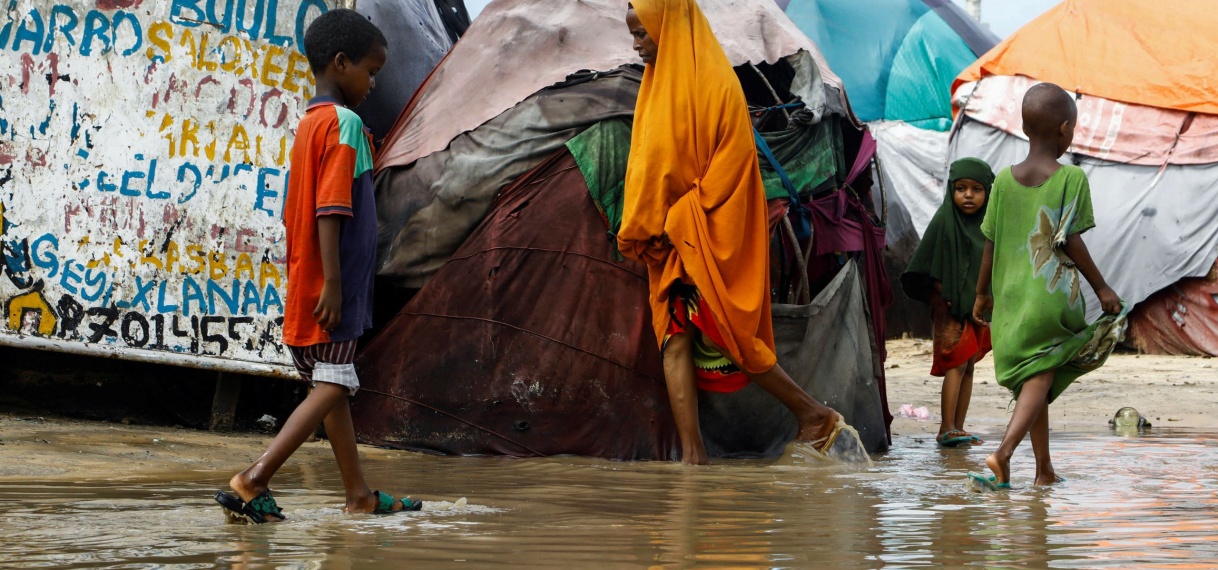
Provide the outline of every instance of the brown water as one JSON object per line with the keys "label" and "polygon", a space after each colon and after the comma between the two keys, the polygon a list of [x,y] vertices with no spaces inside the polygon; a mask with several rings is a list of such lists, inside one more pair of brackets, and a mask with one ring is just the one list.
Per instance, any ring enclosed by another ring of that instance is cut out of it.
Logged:
{"label": "brown water", "polygon": [[1015,490],[983,495],[965,490],[964,472],[979,469],[992,444],[973,449],[939,450],[926,438],[898,437],[894,450],[863,470],[829,465],[796,453],[776,462],[736,461],[701,469],[661,463],[618,463],[572,458],[525,460],[436,457],[406,452],[364,462],[371,482],[391,492],[406,490],[423,499],[469,499],[463,508],[438,503],[419,513],[382,517],[341,515],[338,473],[331,462],[289,463],[276,480],[277,498],[292,519],[287,524],[254,526],[228,525],[210,496],[227,474],[191,472],[174,479],[116,483],[42,484],[35,482],[0,482],[0,566],[170,568],[279,566],[292,568],[486,567],[493,563],[530,567],[604,567],[861,568],[917,566],[1052,567],[1218,567],[1218,435],[1159,431],[1136,438],[1105,433],[1053,435],[1055,466],[1069,480],[1052,488],[1031,488],[1032,454],[1022,446],[1014,462]]}

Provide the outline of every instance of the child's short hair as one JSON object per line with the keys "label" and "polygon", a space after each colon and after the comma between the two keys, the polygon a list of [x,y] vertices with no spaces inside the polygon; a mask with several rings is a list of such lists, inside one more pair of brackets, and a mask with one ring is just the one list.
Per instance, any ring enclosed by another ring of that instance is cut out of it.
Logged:
{"label": "child's short hair", "polygon": [[364,16],[353,10],[345,9],[334,9],[323,14],[313,21],[306,31],[304,38],[304,51],[312,70],[316,74],[324,71],[338,53],[343,53],[354,62],[358,62],[377,44],[388,47],[387,40],[381,31]]}

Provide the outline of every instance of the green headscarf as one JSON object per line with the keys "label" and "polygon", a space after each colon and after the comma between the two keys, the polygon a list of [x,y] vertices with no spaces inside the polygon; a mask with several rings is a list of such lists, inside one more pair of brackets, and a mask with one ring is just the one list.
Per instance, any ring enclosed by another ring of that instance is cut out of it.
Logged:
{"label": "green headscarf", "polygon": [[[989,202],[994,176],[989,165],[978,158],[964,158],[951,163],[944,201],[932,219],[901,280],[904,291],[911,298],[928,303],[933,281],[942,283],[942,298],[951,304],[950,314],[958,320],[964,321],[971,315],[976,295],[976,285],[985,243],[985,238],[980,229]],[[973,215],[966,215],[957,208],[953,198],[955,181],[969,179],[979,182],[986,188],[987,194],[981,209]]]}

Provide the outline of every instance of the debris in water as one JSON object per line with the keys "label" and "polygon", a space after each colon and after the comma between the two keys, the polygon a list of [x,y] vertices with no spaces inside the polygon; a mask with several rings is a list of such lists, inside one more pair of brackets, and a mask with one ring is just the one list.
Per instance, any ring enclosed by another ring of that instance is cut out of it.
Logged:
{"label": "debris in water", "polygon": [[912,404],[904,404],[899,409],[897,415],[899,417],[913,418],[922,421],[926,421],[931,418],[931,414],[927,407],[919,407],[915,408]]}
{"label": "debris in water", "polygon": [[277,419],[269,414],[265,414],[256,420],[256,425],[265,431],[270,432],[274,431],[277,421]]}

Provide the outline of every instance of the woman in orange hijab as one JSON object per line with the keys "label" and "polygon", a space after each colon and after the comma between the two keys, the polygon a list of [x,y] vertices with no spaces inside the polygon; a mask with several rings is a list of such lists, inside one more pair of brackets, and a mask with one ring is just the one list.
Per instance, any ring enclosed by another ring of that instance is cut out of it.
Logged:
{"label": "woman in orange hijab", "polygon": [[632,0],[626,18],[636,49],[646,64],[636,107],[626,181],[623,220],[617,239],[621,252],[648,264],[653,326],[663,354],[665,377],[686,463],[703,464],[709,460],[699,430],[696,386],[712,391],[728,392],[742,389],[751,379],[786,405],[799,421],[798,438],[827,451],[841,416],[808,395],[777,365],[770,312],[767,207],[747,105],[738,78],[695,0]]}

